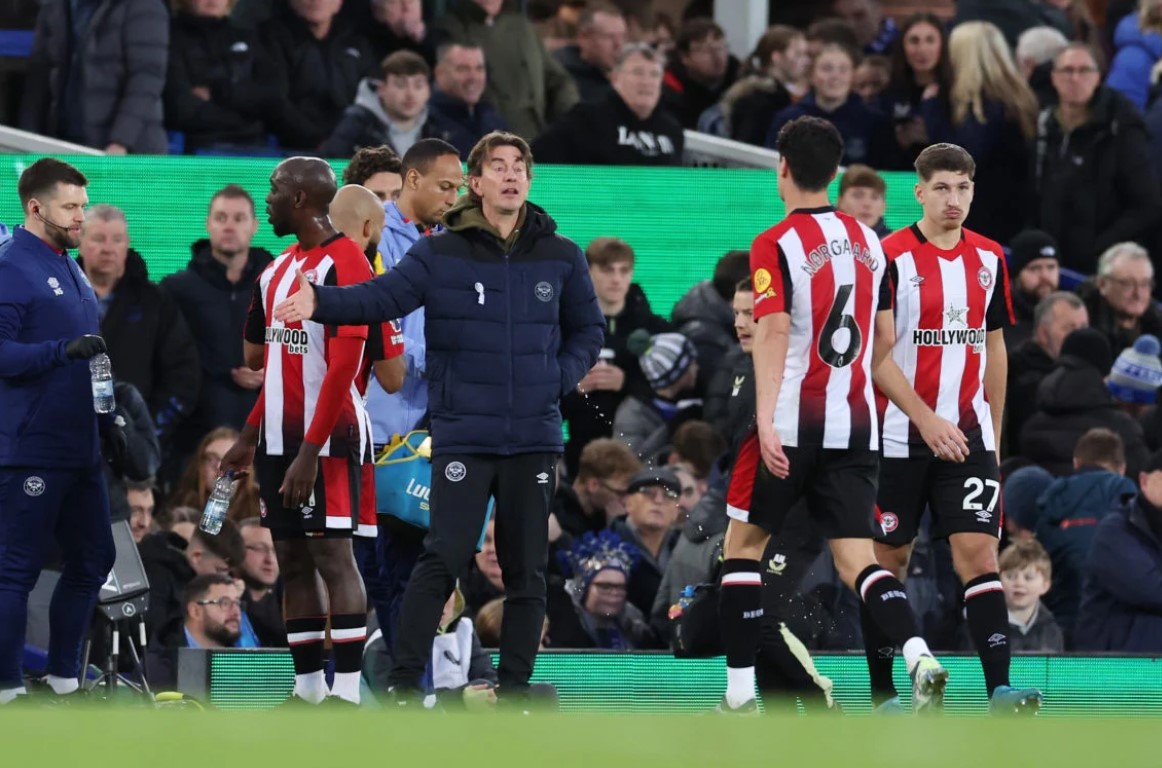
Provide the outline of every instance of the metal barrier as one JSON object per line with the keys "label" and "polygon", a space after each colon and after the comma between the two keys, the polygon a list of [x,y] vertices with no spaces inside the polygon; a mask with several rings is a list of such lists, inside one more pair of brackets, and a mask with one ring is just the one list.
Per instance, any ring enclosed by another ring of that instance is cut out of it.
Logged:
{"label": "metal barrier", "polygon": [[776,169],[779,155],[776,151],[691,130],[684,130],[685,141],[684,164],[692,167]]}
{"label": "metal barrier", "polygon": [[48,155],[81,155],[100,156],[106,154],[102,151],[93,148],[25,131],[7,126],[0,126],[0,152],[9,153],[41,154]]}

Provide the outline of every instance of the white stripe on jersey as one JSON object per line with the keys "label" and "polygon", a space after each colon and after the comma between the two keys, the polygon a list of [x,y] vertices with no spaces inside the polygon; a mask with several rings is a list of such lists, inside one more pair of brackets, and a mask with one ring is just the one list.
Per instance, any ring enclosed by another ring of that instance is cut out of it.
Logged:
{"label": "white stripe on jersey", "polygon": [[[911,289],[906,292],[903,306],[898,306],[895,315],[895,330],[896,342],[891,353],[894,360],[911,386],[916,380],[918,358],[916,346],[911,343],[910,337],[909,318],[919,318],[921,309],[920,290]],[[885,412],[883,428],[883,456],[890,458],[906,458],[910,457],[909,448],[910,419],[889,399]],[[900,301],[899,286],[916,285],[913,281],[918,275],[915,262],[910,253],[903,254],[894,261],[898,279],[895,301]]]}
{"label": "white stripe on jersey", "polygon": [[[987,363],[987,347],[981,351],[981,384],[977,389],[972,402],[981,430],[981,438],[986,450],[993,451],[997,449],[990,404],[986,400],[983,379]],[[977,252],[986,268],[995,276],[986,293],[985,306],[986,317],[994,297],[994,293],[998,290],[1003,290],[1000,276],[1003,268],[997,255],[986,249],[976,248]]]}
{"label": "white stripe on jersey", "polygon": [[[936,412],[941,417],[957,425],[960,421],[959,404],[960,392],[967,356],[967,347],[963,345],[949,345],[941,348],[940,373]],[[943,299],[944,308],[964,308],[968,306],[967,287],[965,283],[965,265],[962,259],[937,259],[940,270]]]}
{"label": "white stripe on jersey", "polygon": [[[824,448],[848,448],[851,440],[852,414],[847,401],[852,385],[852,371],[853,365],[830,369],[826,390],[827,409],[823,437]],[[834,286],[857,284],[856,265],[854,258],[831,258],[831,264]],[[823,233],[825,243],[842,242],[849,240],[848,230],[836,216],[819,215],[815,217]],[[843,349],[845,344],[854,341],[849,331],[836,331],[833,345],[838,349]],[[852,290],[842,312],[855,318],[857,292]],[[843,403],[841,407],[831,407],[831,403]],[[872,302],[873,310],[877,302],[874,298]],[[810,292],[810,280],[806,291]],[[871,340],[861,340],[865,344]],[[798,300],[798,293],[793,300]],[[846,339],[839,337],[846,334]]]}
{"label": "white stripe on jersey", "polygon": [[[284,450],[283,429],[283,411],[280,398],[266,398],[263,421],[263,439],[266,455],[282,455]],[[261,294],[265,309],[269,304],[267,297],[270,291],[275,291],[274,305],[276,306],[286,298],[293,283],[293,277],[301,262],[296,263],[293,269],[288,269],[279,285],[271,285],[280,260],[292,258],[289,253],[284,253],[261,274]],[[283,357],[280,350],[268,350],[265,363],[264,386],[267,391],[282,393],[285,384],[283,365]],[[267,328],[278,328],[285,327],[284,323],[271,317],[267,317]],[[287,274],[291,275],[291,279],[287,279]]]}
{"label": "white stripe on jersey", "polygon": [[[774,414],[774,425],[782,444],[789,447],[798,447],[801,384],[807,372],[811,353],[812,327],[810,277],[796,267],[805,260],[803,244],[796,230],[792,226],[779,238],[778,245],[786,256],[792,285],[791,332],[789,339],[783,378]],[[807,328],[806,333],[795,333],[799,328]]]}
{"label": "white stripe on jersey", "polygon": [[[310,320],[303,320],[302,327],[307,332],[309,348],[313,353],[304,356],[302,361],[304,401],[304,432],[309,431],[317,406],[317,397],[321,389],[327,368],[326,353],[314,354],[315,350],[324,351],[326,347],[326,327]],[[328,255],[319,260],[315,269],[320,278],[328,274],[334,267],[334,262]],[[320,449],[320,455],[326,456],[330,455],[330,435]],[[292,285],[296,279],[292,270],[288,270],[289,280]]]}

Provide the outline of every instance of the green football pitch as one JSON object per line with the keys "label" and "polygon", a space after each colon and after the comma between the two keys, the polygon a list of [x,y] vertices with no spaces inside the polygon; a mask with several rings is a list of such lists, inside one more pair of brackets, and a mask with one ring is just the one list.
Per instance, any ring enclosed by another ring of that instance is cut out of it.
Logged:
{"label": "green football pitch", "polygon": [[64,765],[91,768],[148,765],[166,766],[461,765],[477,768],[532,766],[552,768],[651,768],[655,766],[854,766],[930,767],[1037,766],[1093,768],[1100,765],[1143,766],[1159,765],[1157,720],[999,719],[976,717],[913,718],[831,717],[620,716],[548,714],[403,714],[388,711],[226,712],[134,709],[70,710],[58,709],[0,713],[0,732],[7,765]]}

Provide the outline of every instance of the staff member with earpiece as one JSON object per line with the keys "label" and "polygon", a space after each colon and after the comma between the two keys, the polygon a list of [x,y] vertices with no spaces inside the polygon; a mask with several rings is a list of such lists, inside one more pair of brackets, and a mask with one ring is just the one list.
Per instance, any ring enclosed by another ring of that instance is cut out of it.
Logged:
{"label": "staff member with earpiece", "polygon": [[87,197],[85,176],[69,164],[46,157],[25,168],[17,184],[25,222],[0,249],[0,707],[25,700],[26,690],[21,670],[29,594],[37,581],[48,547],[54,541],[61,553],[62,571],[50,605],[51,631],[46,677],[33,683],[31,692],[50,699],[76,695],[82,645],[101,588],[114,564],[115,554],[107,492],[101,466],[102,451],[113,465],[124,460],[125,437],[114,421],[110,377],[91,373],[89,360],[106,352],[105,341],[100,337],[96,295],[68,250],[79,245]]}

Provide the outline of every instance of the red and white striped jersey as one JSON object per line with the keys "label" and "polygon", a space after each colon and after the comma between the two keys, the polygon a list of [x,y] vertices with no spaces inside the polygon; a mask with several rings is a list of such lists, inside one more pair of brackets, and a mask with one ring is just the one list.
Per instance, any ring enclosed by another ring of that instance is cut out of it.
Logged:
{"label": "red and white striped jersey", "polygon": [[790,313],[791,329],[785,368],[774,416],[775,427],[784,446],[811,446],[832,449],[880,449],[871,373],[871,363],[876,311],[891,308],[885,279],[886,259],[875,232],[853,218],[828,207],[793,211],[780,224],[760,234],[752,244],[750,259],[755,296],[754,319],[778,312]]}
{"label": "red and white striped jersey", "polygon": [[[274,307],[299,291],[295,270],[301,270],[312,283],[319,285],[348,285],[372,279],[371,267],[365,255],[351,239],[338,234],[315,248],[304,251],[295,243],[264,270],[256,284],[245,332],[246,341],[264,344],[265,376],[264,386],[265,408],[262,421],[261,442],[266,455],[292,455],[298,451],[314,418],[317,402],[330,359],[330,340],[337,337],[368,338],[368,326],[327,326],[311,321],[286,324],[273,318]],[[345,397],[336,422],[319,455],[334,457],[371,457],[371,439],[360,382],[366,390],[367,356],[364,351],[364,363],[345,391]]]}
{"label": "red and white striped jersey", "polygon": [[[947,252],[928,242],[915,224],[888,237],[882,244],[889,260],[888,280],[892,287],[896,342],[891,355],[917,393],[938,415],[958,425],[968,439],[970,450],[997,450],[990,408],[982,385],[987,361],[986,334],[1014,323],[1008,273],[1001,245],[965,229],[957,246]],[[880,395],[884,457],[900,458],[929,453],[917,429],[899,408]]]}

